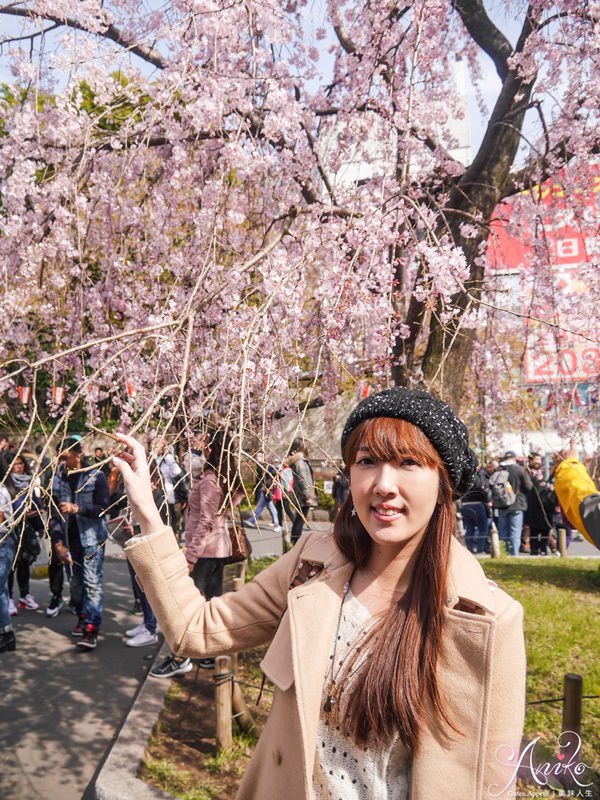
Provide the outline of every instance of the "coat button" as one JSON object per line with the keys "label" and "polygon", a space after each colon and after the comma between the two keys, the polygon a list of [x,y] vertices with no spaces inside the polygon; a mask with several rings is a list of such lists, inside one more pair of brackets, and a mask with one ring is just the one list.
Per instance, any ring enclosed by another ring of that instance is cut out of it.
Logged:
{"label": "coat button", "polygon": [[273,759],[276,765],[281,765],[282,761],[282,755],[279,749],[275,749],[272,751]]}

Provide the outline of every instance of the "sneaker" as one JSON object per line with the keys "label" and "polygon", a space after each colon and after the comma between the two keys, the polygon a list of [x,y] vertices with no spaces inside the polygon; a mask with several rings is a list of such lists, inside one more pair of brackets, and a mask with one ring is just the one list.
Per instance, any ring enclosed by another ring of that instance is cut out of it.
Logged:
{"label": "sneaker", "polygon": [[282,533],[283,531],[283,530],[282,526],[278,525],[276,525],[273,530],[274,530],[275,533]]}
{"label": "sneaker", "polygon": [[16,641],[15,634],[13,630],[8,630],[0,633],[0,653],[5,652],[11,652],[15,651],[16,647]]}
{"label": "sneaker", "polygon": [[125,630],[125,635],[130,638],[135,636],[146,629],[145,623],[141,623],[134,627],[126,631]]}
{"label": "sneaker", "polygon": [[142,631],[127,640],[126,645],[132,647],[141,647],[151,645],[158,643],[158,637],[156,633],[151,633],[144,625]]}
{"label": "sneaker", "polygon": [[170,678],[179,675],[185,674],[192,670],[193,667],[189,658],[179,659],[172,654],[170,654],[162,663],[150,670],[149,675],[155,678]]}
{"label": "sneaker", "polygon": [[140,601],[136,599],[133,606],[132,611],[133,615],[142,615],[142,610]]}
{"label": "sneaker", "polygon": [[199,659],[195,660],[199,667],[203,669],[215,669],[215,658],[205,658],[203,659]]}
{"label": "sneaker", "polygon": [[98,628],[94,625],[89,623],[85,625],[85,630],[81,639],[76,644],[77,646],[89,649],[94,649],[97,644],[97,640]]}
{"label": "sneaker", "polygon": [[35,610],[39,609],[39,605],[35,599],[32,595],[28,593],[23,597],[19,597],[19,608],[31,610]]}
{"label": "sneaker", "polygon": [[249,519],[245,521],[245,524],[247,527],[256,528],[256,522],[251,519]]}
{"label": "sneaker", "polygon": [[86,627],[85,618],[80,616],[76,625],[74,629],[72,630],[71,635],[75,637],[83,637],[84,633]]}
{"label": "sneaker", "polygon": [[18,610],[12,598],[9,598],[9,615],[11,616],[15,616],[18,614]]}
{"label": "sneaker", "polygon": [[57,617],[60,611],[64,604],[62,598],[54,596],[52,596],[50,602],[47,607],[45,613],[47,617]]}
{"label": "sneaker", "polygon": [[71,598],[68,602],[67,606],[67,610],[71,613],[76,616],[79,616],[79,612],[73,600]]}

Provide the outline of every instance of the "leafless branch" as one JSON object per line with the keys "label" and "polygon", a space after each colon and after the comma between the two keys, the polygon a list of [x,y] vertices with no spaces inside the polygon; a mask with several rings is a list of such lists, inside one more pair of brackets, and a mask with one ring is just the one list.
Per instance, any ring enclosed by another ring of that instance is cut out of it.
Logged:
{"label": "leafless branch", "polygon": [[[148,47],[141,43],[131,43],[116,26],[111,24],[98,35],[113,42],[151,64],[159,69],[164,69],[167,63],[161,54],[152,46]],[[24,18],[32,20],[37,19],[44,19],[55,24],[53,27],[67,27],[91,34],[83,24],[72,18],[61,19],[49,14],[38,14],[33,10],[15,5],[0,6],[0,14]]]}

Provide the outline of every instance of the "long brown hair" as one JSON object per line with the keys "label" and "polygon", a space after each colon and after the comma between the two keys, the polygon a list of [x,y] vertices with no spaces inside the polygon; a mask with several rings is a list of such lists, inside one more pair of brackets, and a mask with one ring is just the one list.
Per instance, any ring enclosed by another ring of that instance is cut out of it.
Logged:
{"label": "long brown hair", "polygon": [[[339,720],[342,731],[361,746],[373,741],[382,744],[389,743],[396,734],[410,751],[417,749],[424,718],[432,711],[435,717],[457,731],[447,714],[438,685],[436,669],[442,646],[442,635],[444,626],[447,571],[455,515],[448,475],[439,454],[422,431],[407,421],[389,418],[377,418],[364,421],[352,433],[342,454],[348,472],[360,447],[366,447],[377,461],[397,461],[410,457],[422,465],[437,469],[439,476],[438,502],[420,544],[406,597],[394,605],[382,620],[371,629],[367,639],[368,659],[358,668],[356,655],[345,668],[339,686],[340,693],[348,692],[346,711]],[[353,502],[350,493],[341,507],[334,525],[334,539],[339,549],[359,567],[366,563],[372,546],[372,539],[358,518],[351,513]]]}

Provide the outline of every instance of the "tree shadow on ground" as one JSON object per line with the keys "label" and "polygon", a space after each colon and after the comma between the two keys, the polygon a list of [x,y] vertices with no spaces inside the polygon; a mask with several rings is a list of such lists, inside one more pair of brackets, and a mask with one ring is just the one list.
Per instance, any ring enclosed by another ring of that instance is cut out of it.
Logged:
{"label": "tree shadow on ground", "polygon": [[[5,679],[1,704],[0,747],[3,753],[3,767],[0,773],[0,797],[4,800],[57,800],[79,800],[119,725],[131,706],[133,698],[151,663],[146,657],[153,656],[157,648],[130,648],[125,646],[123,630],[142,621],[130,614],[133,600],[125,560],[107,559],[105,565],[105,615],[97,650],[83,651],[76,647],[70,633],[77,619],[65,610],[55,619],[48,619],[43,612],[20,612],[14,621],[17,640],[17,652],[0,655]],[[48,581],[34,581],[31,589],[45,603]]]}

